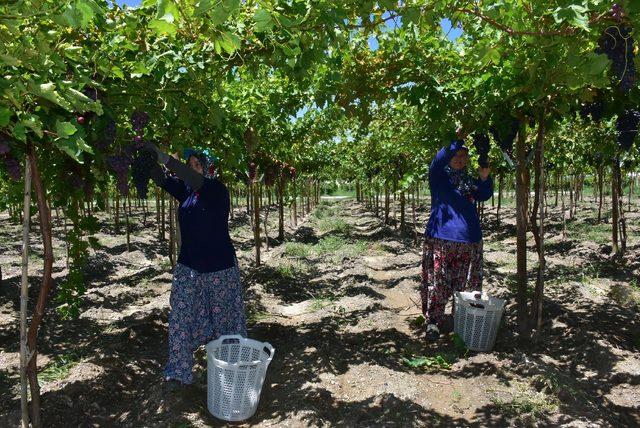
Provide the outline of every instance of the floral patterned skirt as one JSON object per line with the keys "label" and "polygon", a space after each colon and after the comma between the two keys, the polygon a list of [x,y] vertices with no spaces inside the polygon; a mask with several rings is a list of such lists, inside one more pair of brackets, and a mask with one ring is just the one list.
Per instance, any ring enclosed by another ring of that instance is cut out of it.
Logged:
{"label": "floral patterned skirt", "polygon": [[178,380],[188,385],[193,382],[192,370],[195,363],[193,353],[198,347],[227,334],[239,334],[246,337],[246,323],[244,309],[243,292],[239,269],[235,266],[231,268],[211,273],[201,273],[181,264],[176,264],[170,298],[171,311],[169,318],[169,359],[164,371],[165,378]]}
{"label": "floral patterned skirt", "polygon": [[421,293],[422,309],[426,322],[440,324],[443,319],[446,304],[452,296],[454,292],[459,291],[481,290],[483,275],[483,255],[482,242],[474,243],[464,243],[429,237],[426,237],[423,247],[422,266],[422,278]]}

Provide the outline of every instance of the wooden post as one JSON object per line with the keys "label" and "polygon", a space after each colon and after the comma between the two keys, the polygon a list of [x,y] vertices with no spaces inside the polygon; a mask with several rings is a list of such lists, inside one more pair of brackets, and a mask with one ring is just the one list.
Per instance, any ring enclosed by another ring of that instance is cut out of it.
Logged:
{"label": "wooden post", "polygon": [[130,197],[128,194],[126,197],[125,204],[128,206],[123,210],[125,211],[126,231],[126,244],[127,252],[130,252],[130,223],[129,218],[131,215],[131,204]]}
{"label": "wooden post", "polygon": [[166,195],[164,189],[161,189],[161,206],[160,213],[161,211],[160,232],[160,236],[159,236],[161,241],[164,241],[166,237],[165,234],[166,229],[165,216],[165,203]]}
{"label": "wooden post", "polygon": [[390,203],[389,186],[387,181],[385,181],[384,191],[385,193],[384,198],[385,196],[385,204],[384,211],[385,209],[384,216],[384,223],[388,225],[389,223],[390,207]]}
{"label": "wooden post", "polygon": [[293,193],[293,203],[292,207],[293,219],[293,223],[294,227],[297,227],[297,202],[296,204],[297,198],[296,179],[294,178],[292,179]]}
{"label": "wooden post", "polygon": [[29,352],[29,359],[27,369],[27,375],[29,379],[32,405],[31,414],[31,420],[33,428],[42,426],[41,411],[40,389],[37,377],[37,337],[40,325],[44,317],[45,306],[53,283],[52,279],[53,267],[53,255],[50,211],[46,201],[46,193],[41,178],[33,145],[28,144],[28,157],[31,168],[32,180],[37,198],[41,233],[43,240],[43,247],[44,263],[42,281],[32,318],[27,335],[27,348]]}
{"label": "wooden post", "polygon": [[284,178],[281,173],[278,179],[278,188],[277,186],[278,198],[279,221],[278,226],[278,240],[284,240],[284,195],[283,197],[284,189],[283,191],[284,185]]}
{"label": "wooden post", "polygon": [[20,368],[22,428],[28,428],[30,419],[29,415],[28,398],[28,389],[27,368],[29,360],[29,352],[27,342],[27,323],[28,285],[28,261],[29,239],[29,232],[31,189],[31,167],[27,156],[25,163],[23,217],[22,263],[22,273],[20,303]]}
{"label": "wooden post", "polygon": [[530,330],[528,313],[527,308],[527,235],[527,205],[529,189],[527,177],[528,173],[526,161],[526,140],[525,129],[526,125],[522,124],[518,133],[516,143],[516,199],[517,249],[517,320],[520,336],[523,340],[527,338]]}
{"label": "wooden post", "polygon": [[498,198],[496,210],[496,222],[497,226],[500,226],[500,212],[502,203],[503,187],[504,181],[504,177],[501,173],[498,179]]}
{"label": "wooden post", "polygon": [[405,236],[405,205],[406,203],[405,192],[403,189],[400,193],[400,230],[401,236]]}
{"label": "wooden post", "polygon": [[120,210],[120,193],[118,189],[116,189],[116,202],[114,214],[115,215],[114,220],[114,221],[116,232],[119,232],[119,228],[120,226],[119,222]]}
{"label": "wooden post", "polygon": [[254,207],[253,211],[254,213],[254,234],[255,252],[255,256],[256,266],[260,266],[261,262],[261,258],[260,249],[261,245],[260,230],[260,200],[259,183],[253,183],[252,188]]}
{"label": "wooden post", "polygon": [[616,164],[619,164],[619,160],[618,156],[614,156],[613,162],[612,177],[611,193],[612,209],[612,251],[614,255],[620,255],[619,236],[619,214],[618,193],[618,189],[616,168]]}

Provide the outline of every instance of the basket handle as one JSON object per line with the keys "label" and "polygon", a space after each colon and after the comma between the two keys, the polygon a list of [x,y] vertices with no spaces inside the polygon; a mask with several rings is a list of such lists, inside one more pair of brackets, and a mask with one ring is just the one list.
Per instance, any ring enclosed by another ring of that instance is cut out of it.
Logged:
{"label": "basket handle", "polygon": [[473,302],[469,302],[469,305],[472,307],[481,309],[485,309],[485,305],[478,303]]}
{"label": "basket handle", "polygon": [[235,340],[237,339],[239,341],[243,339],[244,339],[244,337],[240,335],[224,335],[222,336],[221,336],[217,339],[221,342],[219,343],[230,343],[227,341],[231,340]]}
{"label": "basket handle", "polygon": [[263,345],[263,350],[268,350],[269,352],[269,357],[272,358],[275,352],[275,350],[271,344],[266,342],[264,342]]}

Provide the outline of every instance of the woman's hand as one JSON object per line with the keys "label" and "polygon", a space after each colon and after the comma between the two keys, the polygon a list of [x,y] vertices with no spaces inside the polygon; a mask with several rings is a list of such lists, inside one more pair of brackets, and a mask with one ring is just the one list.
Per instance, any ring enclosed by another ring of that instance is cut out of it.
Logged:
{"label": "woman's hand", "polygon": [[150,142],[146,142],[144,146],[144,149],[156,154],[156,158],[161,164],[166,165],[169,159],[169,155],[168,155],[160,150],[158,148],[156,145]]}
{"label": "woman's hand", "polygon": [[486,181],[488,178],[490,173],[490,169],[488,167],[486,168],[480,168],[479,171],[479,176],[482,181]]}

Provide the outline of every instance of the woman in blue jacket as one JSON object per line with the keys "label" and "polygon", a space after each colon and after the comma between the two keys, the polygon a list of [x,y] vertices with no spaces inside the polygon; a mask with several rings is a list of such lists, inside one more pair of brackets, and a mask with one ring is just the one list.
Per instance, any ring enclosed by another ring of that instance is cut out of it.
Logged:
{"label": "woman in blue jacket", "polygon": [[225,334],[239,334],[246,337],[246,326],[242,285],[234,248],[229,234],[228,221],[230,206],[230,195],[225,185],[215,177],[208,176],[208,158],[200,152],[190,152],[186,165],[164,153],[148,142],[145,148],[176,176],[168,176],[156,163],[150,173],[151,179],[180,202],[178,218],[181,236],[181,247],[174,274],[170,298],[169,335],[169,359],[164,371],[165,380],[188,384],[193,382],[194,351],[200,346]]}
{"label": "woman in blue jacket", "polygon": [[475,202],[488,200],[493,192],[493,184],[488,168],[479,168],[479,178],[471,177],[467,171],[468,159],[468,149],[463,144],[463,140],[454,140],[449,146],[441,148],[429,167],[429,183],[431,194],[431,210],[425,233],[425,239],[423,248],[421,297],[423,313],[427,324],[426,339],[432,342],[438,338],[446,304],[455,291],[474,290],[481,290],[483,262],[482,247],[482,234]]}

